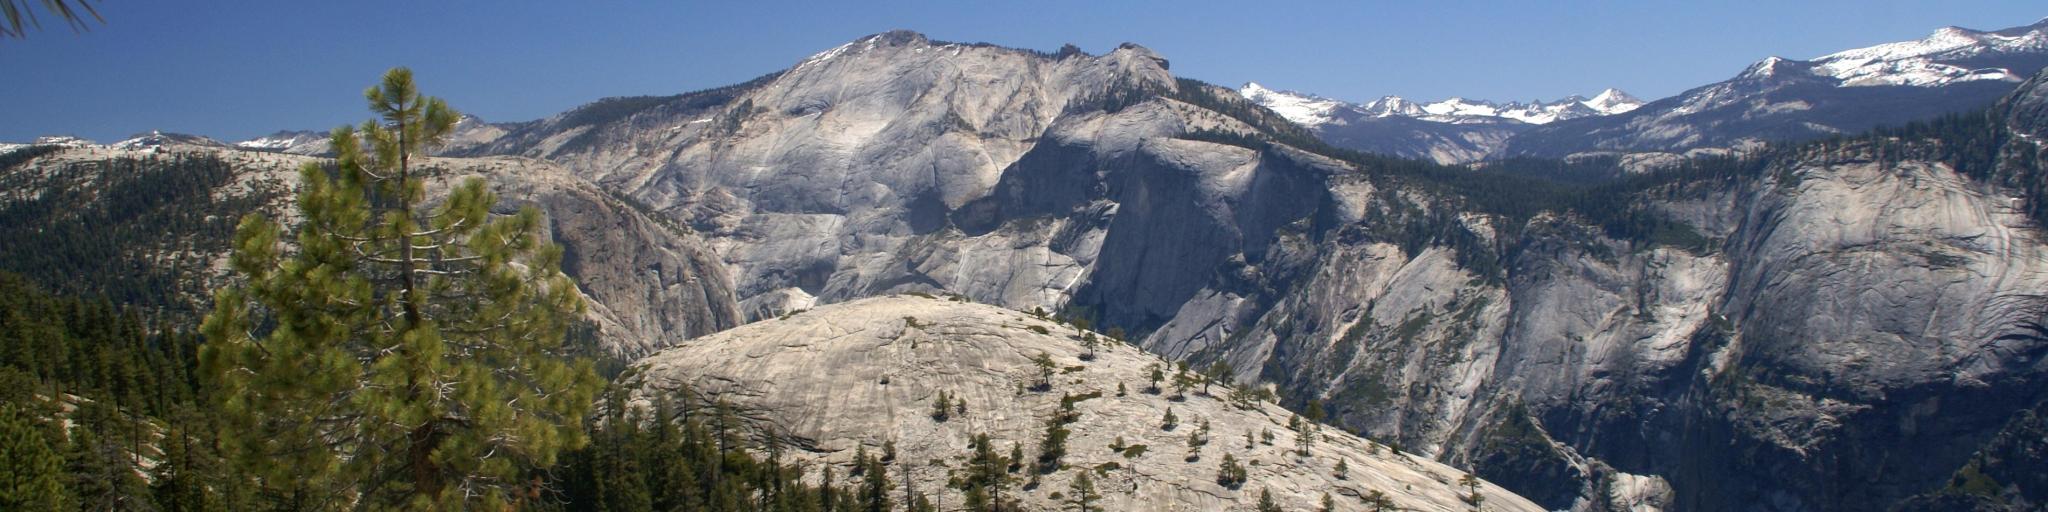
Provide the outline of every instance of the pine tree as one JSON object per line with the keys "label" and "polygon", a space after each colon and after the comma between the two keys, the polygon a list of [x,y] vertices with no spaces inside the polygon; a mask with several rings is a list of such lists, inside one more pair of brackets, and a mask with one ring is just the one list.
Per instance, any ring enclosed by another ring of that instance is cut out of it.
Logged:
{"label": "pine tree", "polygon": [[1335,508],[1334,501],[1328,492],[1324,492],[1321,496],[1320,503],[1319,512],[1334,512]]}
{"label": "pine tree", "polygon": [[231,266],[247,283],[221,290],[202,328],[209,341],[201,353],[203,371],[234,435],[227,436],[237,464],[250,469],[265,492],[293,503],[410,508],[504,508],[523,491],[526,471],[554,465],[557,455],[584,442],[579,424],[600,387],[589,362],[571,362],[562,345],[568,324],[584,308],[573,283],[559,271],[562,249],[544,239],[539,211],[528,208],[508,217],[490,214],[497,199],[479,178],[463,182],[437,207],[427,208],[423,172],[414,161],[447,138],[459,115],[439,99],[418,95],[409,70],[397,67],[364,94],[379,120],[332,131],[330,144],[338,156],[329,166],[311,163],[301,169],[297,204],[302,217],[294,251],[284,247],[282,227],[256,214],[244,218],[237,229]]}
{"label": "pine tree", "polygon": [[1056,413],[1053,417],[1046,419],[1046,430],[1040,442],[1036,473],[1050,473],[1059,469],[1059,465],[1066,452],[1066,441],[1072,432],[1064,426],[1068,423],[1064,419],[1063,415]]}
{"label": "pine tree", "polygon": [[954,486],[963,490],[966,497],[966,510],[996,510],[1004,505],[1003,493],[1010,483],[1009,473],[1018,469],[1016,462],[1021,459],[1021,452],[1013,444],[1012,456],[1008,458],[997,455],[988,434],[982,433],[970,437],[971,454],[963,475],[955,479]]}
{"label": "pine tree", "polygon": [[1279,512],[1282,510],[1273,499],[1269,489],[1262,489],[1256,509],[1259,512]]}
{"label": "pine tree", "polygon": [[1038,391],[1045,391],[1051,388],[1052,380],[1057,364],[1053,361],[1048,353],[1041,351],[1039,354],[1031,358],[1031,361],[1038,370],[1039,374],[1039,380],[1034,389]]}
{"label": "pine tree", "polygon": [[71,472],[71,487],[81,508],[88,510],[151,510],[154,500],[145,483],[139,475],[131,453],[127,452],[122,439],[109,439],[95,433],[93,428],[73,428],[71,444],[65,455]]}
{"label": "pine tree", "polygon": [[1210,394],[1209,388],[1212,383],[1223,381],[1230,378],[1234,374],[1234,370],[1229,363],[1221,360],[1217,360],[1207,367],[1203,373],[1204,378],[1201,394],[1206,395]]}
{"label": "pine tree", "polygon": [[74,507],[70,490],[65,484],[64,460],[36,423],[25,413],[12,404],[0,404],[0,510],[68,510]]}
{"label": "pine tree", "polygon": [[1478,478],[1470,474],[1466,474],[1457,482],[1462,486],[1467,487],[1467,495],[1463,497],[1465,501],[1475,507],[1479,507],[1483,503],[1485,498],[1479,491],[1481,482]]}
{"label": "pine tree", "polygon": [[1334,469],[1334,477],[1339,480],[1344,480],[1348,479],[1349,468],[1347,459],[1340,457]]}
{"label": "pine tree", "polygon": [[1089,475],[1090,471],[1078,471],[1067,492],[1068,503],[1066,509],[1078,512],[1096,512],[1102,510],[1096,503],[1100,501],[1101,497]]}
{"label": "pine tree", "polygon": [[865,512],[889,512],[891,508],[891,501],[889,493],[893,486],[887,477],[887,468],[880,460],[868,460],[863,471],[864,476],[859,491],[858,499],[860,503],[860,509]]}
{"label": "pine tree", "polygon": [[1362,499],[1372,512],[1385,512],[1396,510],[1396,506],[1390,497],[1382,491],[1376,490],[1372,490]]}
{"label": "pine tree", "polygon": [[1147,367],[1148,372],[1149,386],[1145,391],[1150,394],[1158,395],[1161,391],[1159,386],[1164,377],[1162,369],[1159,364],[1155,363]]}
{"label": "pine tree", "polygon": [[833,464],[823,464],[820,487],[823,489],[821,497],[821,508],[826,511],[834,511],[843,508],[840,504],[839,496],[832,490],[835,484],[833,468]]}
{"label": "pine tree", "polygon": [[1096,349],[1100,343],[1096,335],[1092,332],[1084,332],[1081,335],[1082,345],[1087,351],[1079,358],[1084,361],[1093,361],[1096,357]]}
{"label": "pine tree", "polygon": [[649,488],[647,475],[649,471],[638,455],[647,451],[662,452],[668,448],[643,434],[641,427],[642,421],[638,415],[629,413],[626,403],[627,393],[623,389],[615,388],[606,394],[604,412],[606,428],[597,435],[595,458],[601,474],[598,478],[595,498],[603,509],[625,512],[654,511],[653,490]]}
{"label": "pine tree", "polygon": [[1312,421],[1304,421],[1298,416],[1290,416],[1289,427],[1296,431],[1296,456],[1307,457],[1314,442],[1319,435],[1320,425]]}
{"label": "pine tree", "polygon": [[1216,480],[1218,484],[1233,489],[1239,488],[1248,478],[1248,471],[1231,453],[1225,453],[1219,466]]}
{"label": "pine tree", "polygon": [[156,443],[162,454],[152,471],[153,491],[157,504],[167,512],[233,510],[238,500],[232,494],[241,487],[234,477],[232,470],[223,463],[214,448],[218,443],[212,431],[212,420],[203,412],[193,408],[188,404],[180,406],[164,418],[169,429]]}
{"label": "pine tree", "polygon": [[1165,412],[1162,422],[1161,429],[1166,431],[1170,431],[1174,429],[1178,426],[1178,419],[1170,406]]}

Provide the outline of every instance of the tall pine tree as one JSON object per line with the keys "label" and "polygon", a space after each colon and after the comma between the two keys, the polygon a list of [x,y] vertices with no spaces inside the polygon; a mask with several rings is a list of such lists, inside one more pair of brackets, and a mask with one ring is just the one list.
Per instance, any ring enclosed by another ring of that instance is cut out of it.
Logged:
{"label": "tall pine tree", "polygon": [[32,418],[11,404],[0,404],[0,510],[62,510],[72,508],[73,500],[65,483],[64,459]]}
{"label": "tall pine tree", "polygon": [[418,94],[409,69],[395,68],[365,94],[377,120],[332,131],[333,163],[302,167],[296,247],[286,248],[279,223],[252,214],[237,228],[232,267],[247,283],[220,291],[203,328],[202,369],[235,434],[229,448],[279,506],[303,509],[358,505],[414,509],[501,508],[521,496],[528,470],[553,465],[558,453],[584,443],[580,423],[601,385],[588,362],[571,362],[562,347],[567,325],[583,306],[572,282],[558,270],[562,250],[542,237],[540,214],[529,207],[509,216],[489,213],[497,199],[478,178],[462,182],[437,206],[429,208],[418,160],[444,140],[459,117],[442,100]]}

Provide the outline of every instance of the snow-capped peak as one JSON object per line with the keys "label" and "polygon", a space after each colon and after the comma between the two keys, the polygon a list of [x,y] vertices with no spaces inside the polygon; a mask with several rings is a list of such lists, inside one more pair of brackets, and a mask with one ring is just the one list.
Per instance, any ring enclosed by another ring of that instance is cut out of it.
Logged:
{"label": "snow-capped peak", "polygon": [[153,130],[149,133],[135,135],[125,140],[108,145],[108,147],[119,149],[139,149],[177,144],[224,147],[226,145],[207,137],[187,134],[163,132],[159,130]]}
{"label": "snow-capped peak", "polygon": [[2048,24],[2037,24],[1994,32],[1987,32],[1951,26],[1942,28],[1923,39],[1883,44],[1825,55],[1814,60],[1813,74],[1838,79],[1841,86],[1939,86],[1951,83],[1981,80],[2020,81],[2023,77],[2009,69],[1992,67],[1978,68],[1959,65],[1972,58],[2003,54],[2048,52]]}
{"label": "snow-capped peak", "polygon": [[1613,115],[1628,112],[1642,106],[1645,102],[1618,89],[1608,88],[1591,99],[1579,103],[1603,115]]}
{"label": "snow-capped peak", "polygon": [[313,131],[281,131],[269,135],[234,143],[237,148],[261,151],[267,151],[282,152],[292,148],[315,143],[324,143],[329,134]]}
{"label": "snow-capped peak", "polygon": [[57,135],[55,136],[41,136],[36,138],[31,145],[53,145],[71,147],[84,147],[96,144],[92,141],[81,137],[66,135]]}
{"label": "snow-capped peak", "polygon": [[1591,100],[1574,95],[1551,102],[1537,101],[1529,103],[1510,102],[1505,104],[1457,97],[1422,104],[1397,96],[1387,96],[1362,104],[1353,104],[1304,93],[1272,89],[1252,81],[1238,89],[1242,96],[1269,109],[1294,122],[1312,127],[1333,123],[1342,124],[1348,119],[1360,117],[1373,118],[1400,117],[1447,123],[1473,123],[1513,121],[1531,124],[1544,124],[1561,120],[1628,112],[1644,102],[1615,89],[1606,89]]}
{"label": "snow-capped peak", "polygon": [[1275,90],[1263,86],[1255,82],[1248,82],[1238,90],[1240,95],[1255,103],[1262,105],[1289,120],[1298,124],[1313,127],[1330,122],[1335,111],[1348,105],[1343,102],[1295,92]]}

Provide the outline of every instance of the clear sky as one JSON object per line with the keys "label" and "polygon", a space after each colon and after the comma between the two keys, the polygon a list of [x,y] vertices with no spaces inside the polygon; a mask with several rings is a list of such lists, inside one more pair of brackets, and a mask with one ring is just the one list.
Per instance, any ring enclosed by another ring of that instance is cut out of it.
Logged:
{"label": "clear sky", "polygon": [[410,65],[425,91],[490,121],[517,121],[543,117],[603,96],[670,94],[744,81],[858,37],[897,28],[916,30],[936,39],[1052,50],[1069,41],[1094,54],[1129,40],[1149,47],[1170,59],[1175,74],[1232,86],[1248,81],[1355,101],[1393,94],[1426,101],[1454,96],[1499,100],[1549,99],[1617,87],[1649,100],[1732,76],[1753,61],[1772,55],[1806,59],[1842,49],[1921,37],[1948,24],[1987,30],[2029,24],[2048,15],[2048,4],[2031,1],[1723,1],[1283,2],[997,1],[687,2],[465,0],[320,2],[231,0],[182,2],[115,0],[98,3],[107,23],[77,35],[55,23],[23,40],[0,40],[0,141],[24,141],[44,134],[72,134],[107,142],[154,128],[238,140],[286,129],[323,129],[368,118],[360,94],[388,66]]}

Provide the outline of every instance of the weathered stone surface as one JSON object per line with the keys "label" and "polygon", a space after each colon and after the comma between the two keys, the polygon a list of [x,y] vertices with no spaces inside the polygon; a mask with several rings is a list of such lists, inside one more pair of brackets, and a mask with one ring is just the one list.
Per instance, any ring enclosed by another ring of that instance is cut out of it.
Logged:
{"label": "weathered stone surface", "polygon": [[[1407,510],[1467,510],[1458,470],[1327,428],[1305,458],[1293,454],[1296,433],[1286,428],[1290,412],[1265,402],[1244,409],[1225,400],[1220,386],[1212,397],[1191,390],[1184,402],[1145,392],[1148,366],[1170,363],[1128,345],[1106,344],[1087,362],[1075,328],[999,307],[933,298],[886,296],[824,306],[783,319],[764,321],[690,341],[634,363],[629,383],[640,386],[635,403],[674,398],[677,389],[730,401],[775,426],[806,449],[795,455],[807,463],[847,464],[858,445],[873,453],[892,440],[920,491],[937,492],[948,470],[963,466],[971,434],[988,433],[1002,451],[1021,441],[1026,457],[1033,457],[1046,420],[1056,412],[1063,396],[1088,397],[1075,403],[1080,418],[1071,424],[1063,470],[1041,476],[1043,487],[1021,493],[1031,510],[1056,510],[1060,505],[1053,497],[1078,472],[1114,463],[1095,480],[1108,510],[1244,510],[1256,502],[1260,490],[1270,490],[1284,509],[1310,510],[1327,491],[1341,510],[1365,510],[1358,496],[1378,489]],[[1239,490],[1216,485],[1217,466],[1226,452],[1246,464],[1250,480]],[[1480,485],[1488,510],[1541,510],[1533,504],[1490,484]],[[941,422],[930,417],[931,402],[940,391],[966,399],[968,412]],[[1031,391],[1040,378],[1030,359],[1043,352],[1058,364],[1049,391]],[[1210,442],[1199,450],[1200,460],[1188,462],[1188,438],[1202,420],[1210,423]],[[1120,436],[1127,444],[1148,446],[1142,455],[1128,458],[1107,448]],[[1276,442],[1246,448],[1246,433],[1274,432]],[[1161,420],[1169,407],[1181,421],[1177,429],[1161,430]],[[1338,459],[1347,461],[1348,477],[1336,478],[1333,467]],[[959,503],[957,491],[948,490],[944,502]],[[1130,392],[1117,397],[1118,383]]]}
{"label": "weathered stone surface", "polygon": [[[728,274],[694,234],[664,218],[653,216],[554,164],[533,159],[492,157],[475,159],[433,158],[421,161],[431,194],[446,193],[456,181],[474,176],[487,179],[502,202],[495,208],[503,214],[531,204],[546,215],[549,234],[565,248],[564,271],[576,279],[590,306],[588,319],[599,325],[598,336],[608,350],[621,357],[637,356],[686,338],[736,326],[744,322]],[[213,194],[216,202],[246,197],[262,198],[261,212],[288,224],[296,222],[296,209],[291,206],[299,166],[318,159],[301,155],[187,145],[171,145],[160,148],[126,149],[96,146],[66,149],[8,170],[11,175],[70,173],[65,180],[41,182],[91,185],[97,162],[118,158],[172,158],[197,155],[213,155],[234,164],[237,175]],[[199,258],[211,267],[210,284],[225,284],[227,246],[191,247],[163,254],[162,258]],[[211,297],[189,297],[202,305]],[[9,193],[30,193],[34,190],[13,190]]]}

